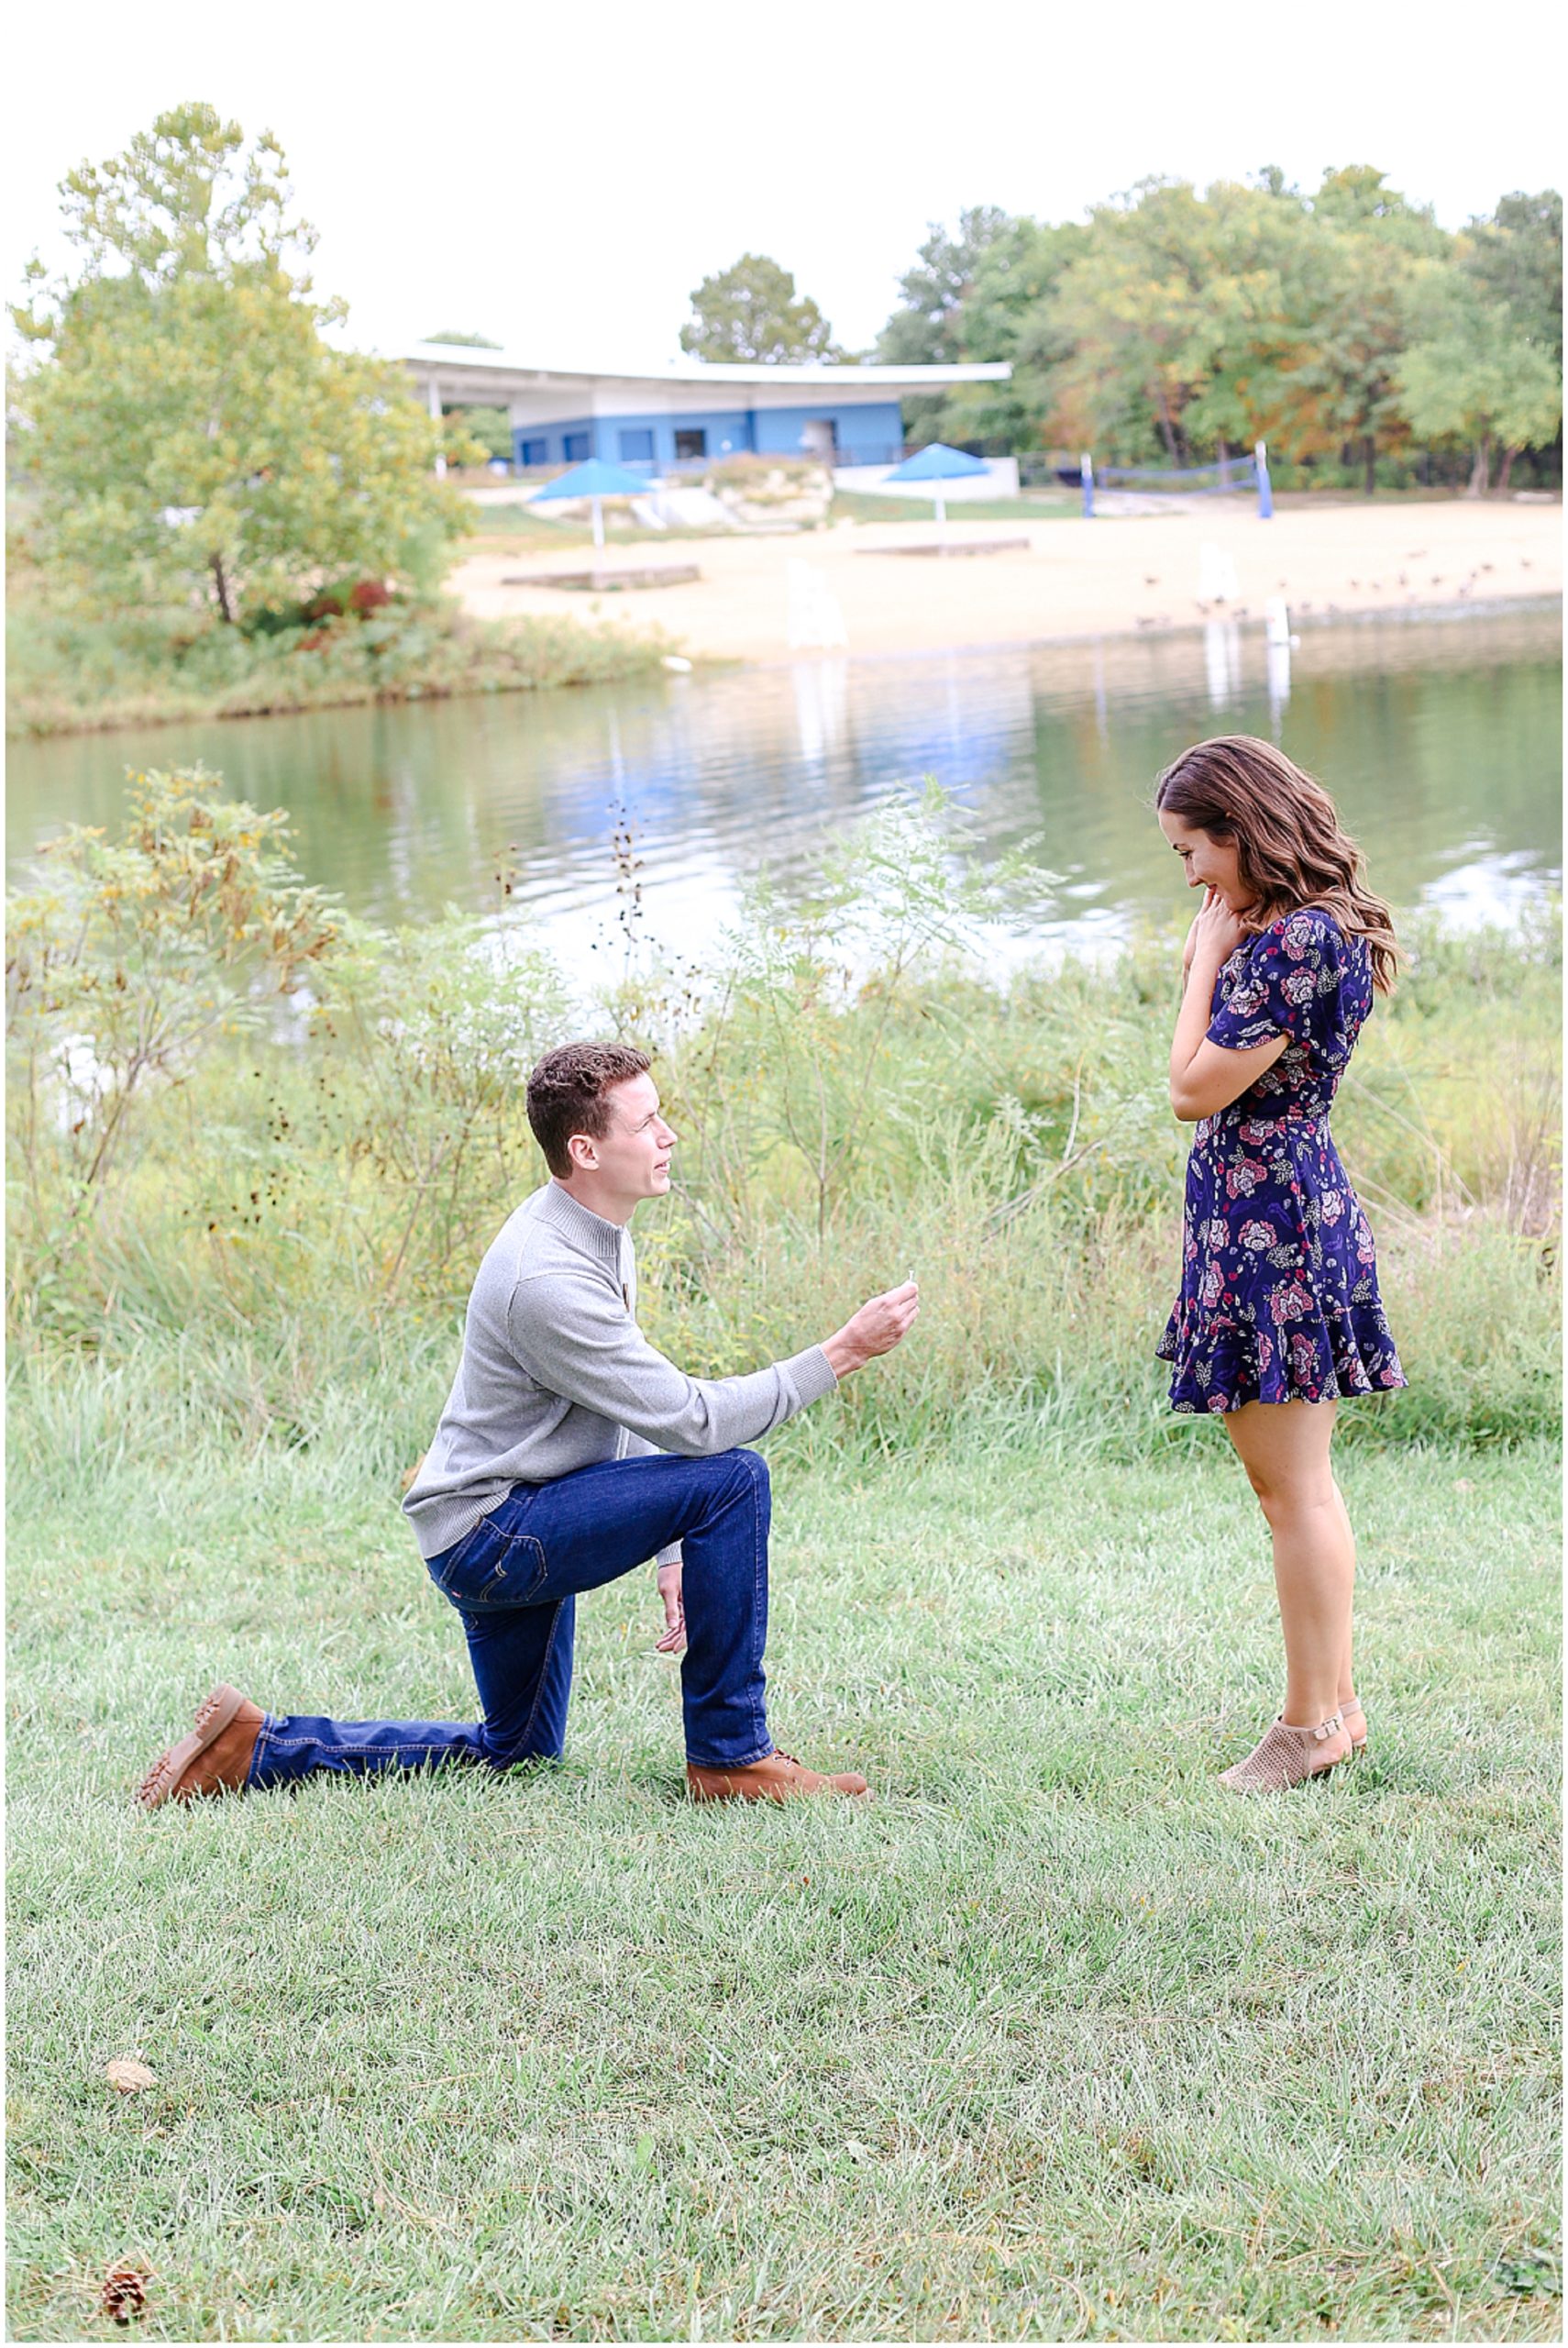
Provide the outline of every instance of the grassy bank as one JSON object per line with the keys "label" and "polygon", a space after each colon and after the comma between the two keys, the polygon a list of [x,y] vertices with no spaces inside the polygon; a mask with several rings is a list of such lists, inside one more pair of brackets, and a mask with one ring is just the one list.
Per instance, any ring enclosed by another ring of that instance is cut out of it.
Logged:
{"label": "grassy bank", "polygon": [[[343,1785],[143,1821],[128,1800],[146,1761],[215,1675],[231,1676],[273,1707],[471,1717],[461,1639],[398,1522],[379,1392],[322,1442],[240,1444],[198,1405],[173,1443],[164,1383],[89,1368],[70,1411],[17,1411],[11,1440],[10,2331],[26,2339],[89,2336],[105,2268],[125,2257],[153,2270],[144,2338],[1556,2338],[1562,2331],[1556,2216],[1555,1461],[1550,1451],[1357,1453],[1345,1476],[1363,1545],[1363,1663],[1375,1755],[1307,1798],[1246,1806],[1214,1787],[1275,1695],[1276,1638],[1260,1523],[1217,1429],[1162,1462],[1094,1472],[1012,1447],[851,1471],[785,1466],[778,1486],[769,1694],[780,1734],[811,1757],[864,1764],[880,1798],[867,1813],[708,1814],[683,1805],[673,1667],[655,1655],[651,1577],[637,1575],[584,1602],[568,1762],[550,1777]],[[113,2094],[104,2066],[128,2054],[157,2075],[141,2095]]]}
{"label": "grassy bank", "polygon": [[489,622],[473,619],[451,603],[381,611],[254,634],[182,613],[91,618],[18,588],[7,616],[7,732],[38,735],[476,692],[513,692],[601,681],[650,672],[667,648],[657,630],[590,629],[569,617]]}

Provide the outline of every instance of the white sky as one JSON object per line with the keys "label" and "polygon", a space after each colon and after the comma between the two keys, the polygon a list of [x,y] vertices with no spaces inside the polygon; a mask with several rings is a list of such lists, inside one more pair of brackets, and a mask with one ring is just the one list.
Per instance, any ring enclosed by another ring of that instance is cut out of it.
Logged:
{"label": "white sky", "polygon": [[1519,67],[1507,33],[1527,33],[1526,11],[1507,10],[1482,42],[1478,99],[1464,34],[1446,35],[1442,15],[1334,1],[1234,15],[1217,29],[1193,11],[1136,0],[1074,18],[1032,1],[968,13],[925,0],[737,9],[609,0],[461,0],[450,9],[275,0],[237,10],[205,0],[82,0],[62,17],[35,6],[14,17],[3,159],[7,297],[29,252],[63,261],[55,186],[75,161],[112,154],[161,108],[195,96],[284,143],[301,210],[319,229],[316,283],[350,302],[349,339],[391,349],[445,327],[474,329],[551,364],[672,355],[692,286],[749,248],[782,261],[852,349],[871,341],[929,223],[977,202],[1062,219],[1150,174],[1240,178],[1272,161],[1309,187],[1326,165],[1368,161],[1453,227],[1507,190],[1562,183],[1555,76]]}

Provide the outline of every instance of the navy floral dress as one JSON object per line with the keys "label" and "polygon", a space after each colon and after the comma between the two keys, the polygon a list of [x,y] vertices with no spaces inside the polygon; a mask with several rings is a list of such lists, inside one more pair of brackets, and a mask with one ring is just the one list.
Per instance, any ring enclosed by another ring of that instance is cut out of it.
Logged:
{"label": "navy floral dress", "polygon": [[1379,1296],[1372,1234],[1329,1134],[1330,1104],[1373,1001],[1371,952],[1364,937],[1346,934],[1327,911],[1309,905],[1281,919],[1237,948],[1219,973],[1207,1039],[1225,1048],[1245,1050],[1286,1034],[1286,1050],[1236,1102],[1198,1124],[1187,1175],[1181,1294],[1156,1352],[1174,1365],[1169,1400],[1176,1412],[1226,1412],[1257,1400],[1274,1403],[1365,1394],[1406,1386]]}

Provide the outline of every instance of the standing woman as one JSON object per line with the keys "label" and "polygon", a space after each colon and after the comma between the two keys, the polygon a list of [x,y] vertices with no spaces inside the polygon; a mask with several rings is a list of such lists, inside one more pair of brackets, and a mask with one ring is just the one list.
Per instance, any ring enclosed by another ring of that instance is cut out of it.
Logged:
{"label": "standing woman", "polygon": [[1375,993],[1392,990],[1397,956],[1389,909],[1364,886],[1360,857],[1326,792],[1267,742],[1239,736],[1205,741],[1185,751],[1160,778],[1155,803],[1161,828],[1203,900],[1184,950],[1184,991],[1170,1058],[1170,1097],[1177,1117],[1197,1125],[1187,1174],[1181,1295],[1156,1351],[1174,1365],[1170,1398],[1176,1412],[1219,1412],[1270,1524],[1286,1663],[1285,1706],[1253,1753],[1220,1778],[1236,1792],[1273,1791],[1324,1773],[1366,1744],[1365,1718],[1351,1676],[1355,1541],[1329,1457],[1339,1399],[1406,1385],[1379,1298],[1372,1234],[1328,1132],[1329,1107]]}

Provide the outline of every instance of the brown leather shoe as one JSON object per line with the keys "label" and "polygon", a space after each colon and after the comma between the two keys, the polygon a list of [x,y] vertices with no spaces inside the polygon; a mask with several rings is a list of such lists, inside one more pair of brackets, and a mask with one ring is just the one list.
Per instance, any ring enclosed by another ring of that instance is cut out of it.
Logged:
{"label": "brown leather shoe", "polygon": [[193,1732],[162,1753],[140,1786],[136,1798],[140,1807],[150,1811],[171,1799],[182,1801],[245,1788],[264,1712],[233,1688],[222,1682],[212,1689],[196,1713]]}
{"label": "brown leather shoe", "polygon": [[689,1795],[693,1801],[766,1800],[780,1802],[798,1797],[829,1794],[858,1799],[868,1795],[867,1780],[856,1771],[829,1775],[812,1771],[786,1755],[776,1752],[756,1762],[725,1769],[687,1763],[686,1774]]}

